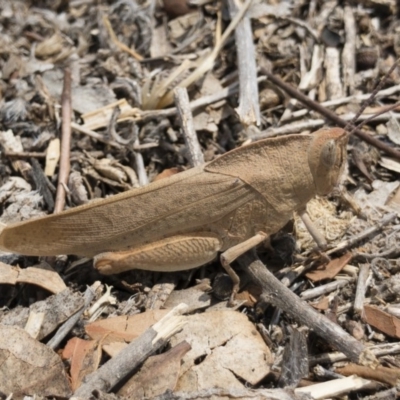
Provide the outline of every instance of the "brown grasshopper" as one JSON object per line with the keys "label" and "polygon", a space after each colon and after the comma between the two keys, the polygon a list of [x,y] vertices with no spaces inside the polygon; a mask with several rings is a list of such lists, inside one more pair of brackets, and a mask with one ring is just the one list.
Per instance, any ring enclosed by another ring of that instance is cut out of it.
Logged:
{"label": "brown grasshopper", "polygon": [[231,151],[209,163],[152,183],[145,187],[131,190],[97,202],[84,205],[56,214],[7,226],[0,234],[0,249],[31,256],[51,256],[61,254],[72,254],[94,258],[94,265],[102,274],[114,274],[133,269],[157,271],[175,271],[196,268],[212,260],[222,251],[221,263],[235,282],[234,293],[238,288],[238,278],[230,266],[231,262],[246,251],[263,241],[283,227],[292,217],[294,211],[302,213],[311,198],[330,193],[337,183],[345,165],[348,134],[341,128],[320,129],[312,135],[293,135],[263,140]]}

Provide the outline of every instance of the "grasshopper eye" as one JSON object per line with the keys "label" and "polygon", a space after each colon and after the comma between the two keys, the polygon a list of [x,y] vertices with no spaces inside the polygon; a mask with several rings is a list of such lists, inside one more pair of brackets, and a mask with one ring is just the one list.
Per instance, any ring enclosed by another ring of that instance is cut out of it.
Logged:
{"label": "grasshopper eye", "polygon": [[325,166],[329,168],[334,166],[336,161],[337,156],[336,151],[336,144],[334,140],[330,140],[324,144],[322,148],[321,156],[321,160],[324,165]]}

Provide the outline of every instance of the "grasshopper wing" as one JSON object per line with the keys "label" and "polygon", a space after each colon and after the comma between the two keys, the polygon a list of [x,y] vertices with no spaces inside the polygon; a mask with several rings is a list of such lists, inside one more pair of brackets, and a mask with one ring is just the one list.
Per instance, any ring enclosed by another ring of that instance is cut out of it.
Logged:
{"label": "grasshopper wing", "polygon": [[0,249],[27,255],[42,255],[73,254],[90,257],[105,251],[115,251],[160,239],[181,232],[189,232],[216,222],[242,205],[258,197],[258,193],[238,178],[204,171],[202,167],[197,167],[169,178],[155,182],[145,187],[128,191],[97,202],[74,208],[64,212],[7,226],[0,234]]}

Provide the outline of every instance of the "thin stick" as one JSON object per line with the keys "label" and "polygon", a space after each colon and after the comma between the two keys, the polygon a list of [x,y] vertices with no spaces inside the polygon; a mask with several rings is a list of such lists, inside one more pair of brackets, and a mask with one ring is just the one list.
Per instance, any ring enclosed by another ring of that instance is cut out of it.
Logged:
{"label": "thin stick", "polygon": [[[84,134],[94,139],[110,146],[118,149],[122,149],[125,147],[117,142],[106,138],[100,133],[96,132],[74,122],[72,122],[71,125],[72,129]],[[138,150],[152,148],[160,146],[158,142],[152,143],[139,144],[133,143],[133,150]],[[39,157],[40,153],[36,156]],[[45,153],[44,156],[45,158]]]}
{"label": "thin stick", "polygon": [[[310,367],[318,364],[322,364],[333,363],[348,360],[348,358],[345,354],[338,352],[333,353],[322,353],[312,357],[310,357],[309,362]],[[387,343],[376,345],[369,347],[369,349],[376,357],[380,357],[386,355],[392,355],[400,353],[400,345],[399,341],[394,343]]]}
{"label": "thin stick", "polygon": [[143,60],[143,56],[142,56],[132,49],[120,41],[118,39],[115,33],[107,16],[103,16],[103,22],[110,36],[113,43],[123,51],[129,54],[137,60],[139,61]]}
{"label": "thin stick", "polygon": [[253,141],[256,141],[272,137],[291,134],[297,134],[300,132],[307,130],[314,130],[319,128],[325,125],[326,121],[323,119],[309,119],[307,120],[295,122],[278,127],[270,127],[258,133],[251,135],[250,139]]}
{"label": "thin stick", "polygon": [[[256,125],[260,125],[260,115],[259,96],[257,80],[256,51],[255,51],[251,26],[250,17],[244,16],[235,29],[235,40],[237,52],[237,60],[239,75],[240,86],[239,105],[236,109],[240,122],[245,126]],[[237,0],[228,0],[228,6],[231,18],[232,19],[239,10]]]}
{"label": "thin stick", "polygon": [[152,400],[187,400],[210,399],[246,399],[269,400],[311,400],[312,397],[302,393],[296,394],[292,389],[252,389],[244,386],[242,387],[228,387],[220,388],[216,387],[190,391],[176,391],[178,392],[169,391],[158,396],[152,397]]}
{"label": "thin stick", "polygon": [[356,23],[354,15],[353,8],[348,5],[345,5],[344,10],[344,16],[343,14],[345,32],[346,40],[343,50],[342,56],[343,72],[344,86],[345,92],[348,88],[348,92],[350,95],[354,94],[355,88],[355,80],[356,62],[355,58],[356,50],[356,37],[357,39]]}
{"label": "thin stick", "polygon": [[362,264],[360,267],[357,284],[356,292],[353,309],[360,316],[362,312],[364,307],[364,302],[367,285],[368,278],[369,276],[370,268],[369,264]]}
{"label": "thin stick", "polygon": [[356,235],[349,239],[343,241],[334,247],[334,248],[327,251],[326,254],[329,255],[337,251],[345,249],[350,247],[356,243],[379,231],[383,227],[393,221],[397,218],[397,213],[392,213],[387,215],[378,222],[373,226],[364,230],[364,231],[357,235]]}
{"label": "thin stick", "polygon": [[77,323],[86,309],[88,308],[91,302],[95,296],[96,290],[100,285],[100,282],[96,281],[92,286],[87,288],[84,294],[84,305],[79,311],[74,314],[66,321],[61,325],[54,336],[48,341],[47,346],[53,349],[57,348],[61,342],[73,328]]}
{"label": "thin stick", "polygon": [[[346,128],[347,122],[342,119],[333,112],[317,103],[306,96],[290,85],[284,82],[265,68],[261,67],[261,73],[267,76],[269,80],[281,88],[291,96],[297,98],[301,102],[311,109],[319,113],[341,127]],[[358,137],[370,144],[385,152],[389,155],[398,159],[400,159],[400,152],[377,139],[369,135],[365,132],[357,128],[354,132]]]}
{"label": "thin stick", "polygon": [[[371,97],[371,94],[359,94],[322,102],[320,105],[326,107],[338,106],[352,102],[362,101],[367,100]],[[397,94],[400,90],[400,85],[397,85],[381,90],[376,93],[375,99],[385,98]],[[310,113],[310,110],[306,108],[307,109],[302,109],[295,111],[291,114],[291,118],[294,119],[302,117]]]}
{"label": "thin stick", "polygon": [[[136,167],[136,171],[138,176],[139,184],[141,186],[146,186],[149,182],[145,167],[144,160],[142,155],[140,151],[134,151],[133,153],[134,155]],[[139,145],[139,139],[137,138],[134,143],[134,147]]]}
{"label": "thin stick", "polygon": [[345,286],[351,282],[350,280],[344,279],[338,279],[340,280],[335,280],[324,285],[318,286],[314,288],[303,291],[300,296],[302,300],[309,300],[332,292],[340,288]]}
{"label": "thin stick", "polygon": [[373,91],[370,96],[371,97],[367,99],[362,103],[358,112],[354,117],[353,123],[355,123],[358,119],[358,118],[369,104],[371,99],[375,98],[376,94],[381,90],[385,82],[387,77],[392,73],[397,66],[398,64],[398,60],[396,60],[396,61],[391,67],[384,77]]}
{"label": "thin stick", "polygon": [[46,156],[46,152],[4,152],[4,155],[8,157],[27,158],[45,158]]}
{"label": "thin stick", "polygon": [[300,217],[308,231],[320,249],[325,249],[327,245],[325,238],[311,219],[308,214],[306,210],[304,210],[304,211],[300,213]]}
{"label": "thin stick", "polygon": [[64,72],[64,82],[61,100],[62,106],[62,116],[61,139],[61,149],[58,182],[55,204],[54,213],[58,213],[63,211],[65,203],[66,187],[67,187],[70,169],[70,158],[71,136],[71,122],[72,116],[71,93],[71,72],[69,68],[66,68]]}
{"label": "thin stick", "polygon": [[175,102],[180,119],[182,131],[187,149],[188,157],[191,167],[198,166],[204,164],[204,159],[194,126],[193,121],[188,94],[186,88],[177,87],[174,91]]}

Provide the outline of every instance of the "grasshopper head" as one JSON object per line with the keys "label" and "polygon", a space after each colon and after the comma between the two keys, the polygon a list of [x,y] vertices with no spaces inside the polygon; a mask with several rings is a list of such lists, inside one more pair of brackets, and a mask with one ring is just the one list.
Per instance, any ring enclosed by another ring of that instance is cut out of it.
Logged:
{"label": "grasshopper head", "polygon": [[311,172],[313,176],[317,195],[325,195],[330,193],[337,184],[346,164],[346,147],[348,140],[348,135],[342,128],[332,128],[330,129],[322,129],[314,133],[311,143],[308,150],[308,160]]}

